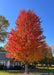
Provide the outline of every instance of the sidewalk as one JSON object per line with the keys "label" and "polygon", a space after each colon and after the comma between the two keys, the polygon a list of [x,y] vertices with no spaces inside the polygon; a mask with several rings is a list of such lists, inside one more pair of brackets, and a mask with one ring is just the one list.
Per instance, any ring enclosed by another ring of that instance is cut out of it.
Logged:
{"label": "sidewalk", "polygon": [[50,74],[46,73],[32,73],[26,74],[24,73],[19,75],[53,75],[53,73],[48,73]]}

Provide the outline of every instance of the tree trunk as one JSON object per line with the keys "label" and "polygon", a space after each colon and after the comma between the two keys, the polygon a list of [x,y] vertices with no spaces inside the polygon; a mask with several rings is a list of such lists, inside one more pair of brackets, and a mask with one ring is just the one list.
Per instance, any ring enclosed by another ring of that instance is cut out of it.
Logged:
{"label": "tree trunk", "polygon": [[25,73],[29,74],[27,73],[29,73],[28,70],[28,63],[26,63],[25,66]]}

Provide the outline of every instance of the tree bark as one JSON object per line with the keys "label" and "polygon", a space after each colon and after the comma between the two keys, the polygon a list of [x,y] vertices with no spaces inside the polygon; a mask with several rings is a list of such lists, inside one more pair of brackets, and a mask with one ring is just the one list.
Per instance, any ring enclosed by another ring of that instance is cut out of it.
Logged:
{"label": "tree bark", "polygon": [[29,73],[28,68],[28,63],[25,63],[25,73],[28,74]]}

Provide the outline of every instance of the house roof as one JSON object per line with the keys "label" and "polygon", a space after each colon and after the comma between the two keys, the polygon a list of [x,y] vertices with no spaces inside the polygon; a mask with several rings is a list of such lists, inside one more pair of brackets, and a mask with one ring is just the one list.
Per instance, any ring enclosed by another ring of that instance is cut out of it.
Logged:
{"label": "house roof", "polygon": [[6,51],[4,50],[0,50],[0,60],[11,60],[11,58],[8,58],[6,55]]}
{"label": "house roof", "polygon": [[5,53],[3,52],[7,53],[6,52],[5,50],[0,50],[0,54],[1,52]]}

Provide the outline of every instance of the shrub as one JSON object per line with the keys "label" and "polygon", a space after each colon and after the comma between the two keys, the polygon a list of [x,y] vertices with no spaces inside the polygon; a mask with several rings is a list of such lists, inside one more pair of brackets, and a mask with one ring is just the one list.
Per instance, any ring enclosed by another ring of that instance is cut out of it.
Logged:
{"label": "shrub", "polygon": [[14,66],[14,69],[17,70],[21,70],[23,68],[20,66]]}
{"label": "shrub", "polygon": [[29,65],[28,68],[32,69],[36,69],[36,66],[32,65]]}
{"label": "shrub", "polygon": [[0,65],[0,70],[3,70],[4,66],[5,65]]}

